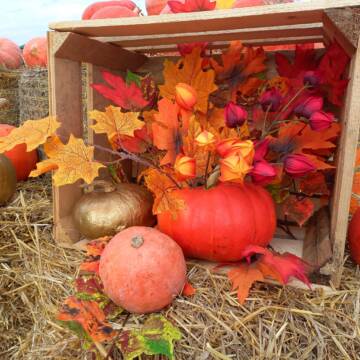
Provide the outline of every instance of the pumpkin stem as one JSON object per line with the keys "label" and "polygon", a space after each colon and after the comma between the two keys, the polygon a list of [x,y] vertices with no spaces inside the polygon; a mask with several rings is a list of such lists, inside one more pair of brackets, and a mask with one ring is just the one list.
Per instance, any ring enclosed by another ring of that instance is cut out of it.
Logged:
{"label": "pumpkin stem", "polygon": [[144,241],[144,238],[140,235],[136,235],[138,236],[134,236],[131,240],[131,246],[135,248],[139,248],[143,245]]}

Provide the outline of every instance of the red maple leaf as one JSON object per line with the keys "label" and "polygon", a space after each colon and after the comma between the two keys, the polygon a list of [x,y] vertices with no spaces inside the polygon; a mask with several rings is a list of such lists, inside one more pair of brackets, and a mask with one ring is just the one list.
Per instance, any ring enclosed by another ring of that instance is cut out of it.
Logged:
{"label": "red maple leaf", "polygon": [[121,76],[117,76],[107,71],[102,71],[102,76],[103,78],[109,86],[102,84],[92,84],[91,86],[102,95],[106,98],[110,100],[115,104],[126,110],[130,110],[133,111],[141,109],[148,105],[149,101],[144,98],[142,90],[137,86],[135,82],[132,82],[128,85]]}
{"label": "red maple leaf", "polygon": [[202,11],[207,11],[214,10],[216,6],[216,1],[202,0],[187,0],[183,3],[179,1],[171,0],[173,1],[168,1],[168,5],[173,13],[195,12]]}
{"label": "red maple leaf", "polygon": [[300,227],[311,217],[314,212],[314,208],[315,208],[314,204],[312,200],[308,198],[298,199],[295,195],[291,195],[284,201],[283,206],[283,211],[285,215],[289,217],[290,220],[294,220]]}
{"label": "red maple leaf", "polygon": [[296,46],[295,56],[293,64],[285,55],[280,53],[276,53],[275,57],[277,68],[279,75],[284,77],[293,78],[297,77],[301,72],[311,70],[315,70],[317,65],[315,58],[316,55],[313,44],[301,44]]}
{"label": "red maple leaf", "polygon": [[196,293],[196,289],[187,281],[184,286],[183,290],[182,291],[182,295],[186,297],[189,297],[195,294]]}

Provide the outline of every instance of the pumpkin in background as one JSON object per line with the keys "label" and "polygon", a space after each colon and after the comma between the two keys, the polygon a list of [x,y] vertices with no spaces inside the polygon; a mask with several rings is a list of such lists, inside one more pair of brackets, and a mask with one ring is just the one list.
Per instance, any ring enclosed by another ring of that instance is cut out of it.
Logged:
{"label": "pumpkin in background", "polygon": [[96,12],[94,14],[91,18],[91,20],[100,19],[123,18],[121,17],[135,17],[139,16],[138,14],[131,10],[125,7],[121,6],[108,6],[110,7],[105,7],[100,9]]}
{"label": "pumpkin in background", "polygon": [[[10,159],[16,171],[16,177],[18,181],[22,181],[27,180],[29,175],[32,170],[36,168],[36,165],[38,161],[38,154],[36,150],[28,152],[26,150],[26,144],[21,144],[16,146],[11,150],[5,152],[4,155]],[[8,135],[15,127],[10,125],[4,124],[0,124],[0,137]]]}
{"label": "pumpkin in background", "polygon": [[23,51],[23,55],[25,63],[29,68],[40,67],[47,67],[47,41],[46,37],[38,37],[32,39],[25,44]]}
{"label": "pumpkin in background", "polygon": [[149,15],[159,15],[165,7],[167,4],[168,0],[145,0],[145,4],[148,16]]}
{"label": "pumpkin in background", "polygon": [[153,198],[150,192],[144,187],[139,185],[124,183],[115,185],[102,181],[96,181],[92,187],[90,185],[88,192],[84,194],[76,204],[73,210],[73,215],[74,223],[78,231],[85,237],[89,239],[94,239],[105,236],[112,236],[125,228],[137,225],[148,226],[153,226],[156,220],[152,213]]}
{"label": "pumpkin in background", "polygon": [[105,7],[120,6],[124,7],[137,13],[138,9],[136,5],[133,1],[127,0],[119,0],[117,1],[105,1],[97,2],[93,3],[86,8],[82,15],[82,20],[87,20],[92,19],[92,18],[97,11]]}
{"label": "pumpkin in background", "polygon": [[20,49],[15,43],[8,39],[4,38],[0,38],[0,67],[4,67],[8,69],[18,69],[22,64],[22,54]]}
{"label": "pumpkin in background", "polygon": [[0,205],[4,205],[6,203],[11,199],[14,194],[16,190],[16,175],[15,170],[11,162],[7,157],[0,153]]}
{"label": "pumpkin in background", "polygon": [[185,208],[177,212],[176,219],[168,212],[158,214],[158,229],[173,238],[182,248],[186,256],[215,261],[237,261],[241,259],[243,250],[249,245],[257,245],[265,247],[270,243],[276,228],[276,219],[274,203],[268,192],[261,187],[253,184],[240,185],[224,183],[210,189],[198,188],[176,190],[177,196],[185,201]]}
{"label": "pumpkin in background", "polygon": [[186,282],[186,263],[181,249],[172,239],[153,228],[143,227],[131,227],[119,233],[109,242],[101,256],[99,270],[100,277],[104,286],[104,291],[116,304],[133,313],[148,313],[158,311],[170,304],[176,296],[180,294]]}
{"label": "pumpkin in background", "polygon": [[350,252],[352,258],[355,262],[356,263],[360,265],[360,209],[358,209],[353,216],[350,222],[348,234],[348,237]]}
{"label": "pumpkin in background", "polygon": [[293,2],[293,0],[247,0],[236,0],[233,5],[232,7],[235,8],[249,7],[256,6],[269,5],[276,4],[280,4]]}

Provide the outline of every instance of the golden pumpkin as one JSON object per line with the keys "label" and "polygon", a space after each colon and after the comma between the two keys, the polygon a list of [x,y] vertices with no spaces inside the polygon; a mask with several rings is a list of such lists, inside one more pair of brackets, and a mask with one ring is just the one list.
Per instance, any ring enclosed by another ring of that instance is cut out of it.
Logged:
{"label": "golden pumpkin", "polygon": [[89,239],[95,239],[104,236],[111,236],[126,228],[133,226],[153,226],[155,223],[155,218],[152,213],[153,198],[150,192],[140,185],[125,183],[114,185],[101,181],[96,181],[93,188],[82,196],[73,209],[73,217],[76,228],[83,236]]}
{"label": "golden pumpkin", "polygon": [[0,205],[4,204],[10,200],[14,194],[16,190],[16,174],[15,169],[10,160],[4,155],[0,154]]}

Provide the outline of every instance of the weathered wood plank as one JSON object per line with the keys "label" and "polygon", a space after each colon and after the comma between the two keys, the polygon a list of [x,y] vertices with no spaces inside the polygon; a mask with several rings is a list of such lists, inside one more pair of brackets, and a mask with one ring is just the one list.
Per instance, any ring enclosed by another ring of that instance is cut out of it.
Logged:
{"label": "weathered wood plank", "polygon": [[223,30],[224,31],[233,29],[288,25],[299,24],[305,24],[321,22],[324,10],[329,9],[333,9],[360,5],[358,0],[318,0],[309,2],[282,4],[267,6],[260,6],[237,9],[211,11],[154,16],[114,19],[61,22],[49,24],[50,28],[54,30],[72,32],[93,37],[116,36],[151,35],[185,33]]}

